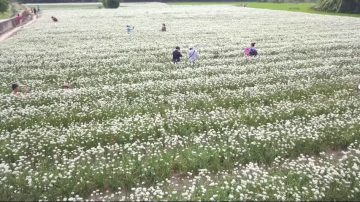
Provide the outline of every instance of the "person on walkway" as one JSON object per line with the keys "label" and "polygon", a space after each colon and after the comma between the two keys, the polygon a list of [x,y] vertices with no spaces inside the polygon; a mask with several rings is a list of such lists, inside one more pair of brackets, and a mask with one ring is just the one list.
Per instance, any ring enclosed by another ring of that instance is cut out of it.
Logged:
{"label": "person on walkway", "polygon": [[51,20],[52,18],[53,22],[58,22],[58,19],[56,17],[52,16],[51,15]]}
{"label": "person on walkway", "polygon": [[173,60],[174,64],[176,64],[180,62],[181,60],[182,55],[180,51],[180,47],[178,45],[173,52]]}
{"label": "person on walkway", "polygon": [[189,50],[189,60],[191,64],[195,64],[195,62],[199,59],[199,55],[197,50],[192,46],[191,46]]}
{"label": "person on walkway", "polygon": [[36,8],[34,8],[32,9],[34,14],[37,15],[37,11]]}
{"label": "person on walkway", "polygon": [[16,26],[20,25],[21,23],[21,19],[23,18],[19,15],[21,14],[17,14],[15,21],[16,21]]}
{"label": "person on walkway", "polygon": [[246,48],[245,51],[245,55],[248,57],[255,57],[259,54],[258,53],[255,47],[255,43],[251,43],[251,47]]}
{"label": "person on walkway", "polygon": [[131,34],[133,32],[134,28],[134,26],[130,27],[132,26],[128,25],[126,27],[128,35],[129,34]]}
{"label": "person on walkway", "polygon": [[161,30],[162,32],[166,32],[166,25],[164,24],[162,24],[162,29]]}

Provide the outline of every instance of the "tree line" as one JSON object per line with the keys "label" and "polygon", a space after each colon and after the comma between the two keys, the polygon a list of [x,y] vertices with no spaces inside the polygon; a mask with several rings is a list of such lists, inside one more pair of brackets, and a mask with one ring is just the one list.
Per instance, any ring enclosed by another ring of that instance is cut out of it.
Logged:
{"label": "tree line", "polygon": [[360,0],[320,0],[317,6],[315,7],[319,10],[336,12],[351,13],[360,13]]}
{"label": "tree line", "polygon": [[0,13],[5,12],[8,10],[10,2],[7,0],[0,0]]}

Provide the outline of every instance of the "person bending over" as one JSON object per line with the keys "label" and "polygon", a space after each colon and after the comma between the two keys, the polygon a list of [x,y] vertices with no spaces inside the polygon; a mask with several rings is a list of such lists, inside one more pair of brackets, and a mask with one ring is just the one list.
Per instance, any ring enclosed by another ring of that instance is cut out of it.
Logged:
{"label": "person bending over", "polygon": [[245,55],[248,57],[255,57],[259,54],[258,53],[255,47],[255,43],[251,43],[251,47],[246,48],[245,51]]}
{"label": "person bending over", "polygon": [[53,22],[58,22],[58,19],[56,17],[52,16],[51,15],[51,20],[52,18]]}

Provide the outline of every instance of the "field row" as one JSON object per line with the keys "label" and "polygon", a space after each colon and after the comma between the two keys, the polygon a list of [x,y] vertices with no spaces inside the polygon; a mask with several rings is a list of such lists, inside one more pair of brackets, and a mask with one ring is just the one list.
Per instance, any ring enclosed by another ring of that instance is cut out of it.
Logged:
{"label": "field row", "polygon": [[[0,54],[0,124],[0,184],[0,200],[73,200],[77,199],[134,200],[326,200],[340,199],[355,200],[359,198],[359,181],[360,97],[356,88],[360,79],[360,45],[358,29],[360,22],[357,18],[324,16],[261,10],[228,6],[168,6],[161,4],[130,4],[119,9],[44,10],[38,21],[1,45]],[[180,65],[171,64],[171,53],[175,46],[180,45],[185,56],[191,43],[200,51],[200,61],[192,67],[186,60]],[[256,42],[259,54],[257,58],[247,59],[243,57],[243,50],[252,42]],[[16,96],[11,93],[10,86],[15,82],[28,85],[32,91]],[[125,27],[128,23],[136,27],[132,35],[127,35]],[[72,89],[60,89],[64,82],[71,82]],[[159,31],[162,23],[167,23],[168,31],[164,33]],[[60,20],[53,24],[49,19],[53,14]]]}

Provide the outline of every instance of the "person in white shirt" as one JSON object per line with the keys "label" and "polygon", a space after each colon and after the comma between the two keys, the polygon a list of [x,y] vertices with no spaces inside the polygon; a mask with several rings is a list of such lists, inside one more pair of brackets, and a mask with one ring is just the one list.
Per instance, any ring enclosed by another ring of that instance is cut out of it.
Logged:
{"label": "person in white shirt", "polygon": [[195,48],[191,47],[190,46],[189,53],[189,60],[191,64],[195,64],[195,63],[199,58],[199,54],[198,52]]}
{"label": "person in white shirt", "polygon": [[128,34],[131,34],[133,32],[134,28],[134,26],[131,27],[130,25],[127,25],[126,28]]}

